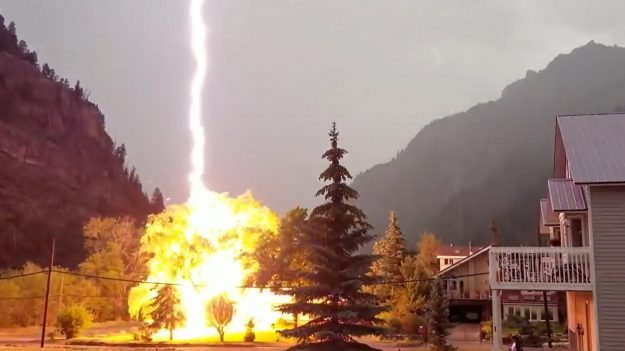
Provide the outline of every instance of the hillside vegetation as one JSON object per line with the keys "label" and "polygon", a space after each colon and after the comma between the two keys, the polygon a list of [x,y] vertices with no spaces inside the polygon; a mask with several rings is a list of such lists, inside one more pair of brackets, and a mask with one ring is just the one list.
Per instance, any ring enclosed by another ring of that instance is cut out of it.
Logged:
{"label": "hillside vegetation", "polygon": [[505,242],[535,242],[538,217],[538,199],[545,194],[547,179],[552,173],[555,115],[562,114],[609,112],[622,109],[625,104],[625,48],[605,46],[591,42],[567,54],[559,55],[540,72],[528,71],[526,77],[507,86],[496,101],[479,104],[466,111],[433,121],[421,130],[392,161],[375,166],[355,178],[353,185],[361,194],[360,203],[378,232],[384,229],[389,211],[396,210],[408,241],[414,243],[419,233],[427,229],[434,231],[444,241],[452,243],[485,243],[489,241],[488,227],[491,219],[496,219]]}

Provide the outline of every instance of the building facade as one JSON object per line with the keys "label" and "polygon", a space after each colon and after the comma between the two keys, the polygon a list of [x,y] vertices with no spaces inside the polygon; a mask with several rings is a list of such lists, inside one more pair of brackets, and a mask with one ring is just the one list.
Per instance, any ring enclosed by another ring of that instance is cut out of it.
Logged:
{"label": "building facade", "polygon": [[490,251],[490,284],[493,291],[494,350],[500,350],[501,319],[506,311],[499,310],[502,291],[511,289],[561,291],[566,292],[570,350],[580,351],[615,351],[625,350],[625,333],[620,330],[625,323],[625,114],[606,114],[562,116],[556,117],[553,178],[547,181],[547,197],[541,200],[540,232],[549,236],[550,247],[496,247]]}

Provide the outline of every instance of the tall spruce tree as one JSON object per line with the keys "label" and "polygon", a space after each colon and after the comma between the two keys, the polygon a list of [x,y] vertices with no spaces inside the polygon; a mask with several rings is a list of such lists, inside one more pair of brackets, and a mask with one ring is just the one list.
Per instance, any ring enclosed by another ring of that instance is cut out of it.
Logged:
{"label": "tall spruce tree", "polygon": [[171,285],[166,285],[156,289],[157,293],[156,297],[149,307],[152,309],[151,316],[153,321],[150,327],[158,329],[163,328],[169,330],[169,340],[173,340],[173,332],[176,327],[180,326],[185,319],[183,312],[179,310],[180,299],[175,289]]}
{"label": "tall spruce tree", "polygon": [[[389,224],[383,237],[373,245],[373,254],[376,258],[371,267],[371,274],[386,282],[397,282],[402,281],[403,277],[401,269],[401,265],[407,255],[406,241],[398,224],[397,217],[394,211],[389,215]],[[395,285],[391,284],[381,284],[372,286],[371,291],[384,301],[389,301],[392,297]]]}
{"label": "tall spruce tree", "polygon": [[449,329],[451,325],[449,321],[449,308],[447,296],[441,279],[437,278],[433,283],[430,293],[428,303],[428,327],[431,345],[430,349],[433,351],[448,351],[455,350],[455,348],[447,342],[447,338],[450,334]]}
{"label": "tall spruce tree", "polygon": [[294,297],[294,302],[279,306],[279,310],[284,313],[308,315],[309,320],[306,324],[279,332],[284,336],[297,338],[298,343],[289,350],[321,350],[325,351],[372,350],[370,346],[357,342],[355,338],[370,335],[385,335],[386,329],[376,325],[381,322],[376,316],[385,309],[378,304],[376,296],[370,293],[363,292],[363,285],[374,280],[367,275],[372,259],[371,255],[357,255],[356,252],[360,247],[373,239],[367,232],[372,227],[367,223],[365,213],[348,201],[358,198],[358,193],[345,182],[352,178],[347,169],[339,163],[348,151],[338,147],[338,134],[334,122],[329,134],[332,147],[321,156],[330,162],[328,168],[320,175],[320,179],[328,183],[315,194],[324,197],[326,202],[312,210],[307,227],[307,234],[304,239],[310,250],[309,256],[311,271],[303,274],[310,285],[303,287],[294,287],[284,292]]}

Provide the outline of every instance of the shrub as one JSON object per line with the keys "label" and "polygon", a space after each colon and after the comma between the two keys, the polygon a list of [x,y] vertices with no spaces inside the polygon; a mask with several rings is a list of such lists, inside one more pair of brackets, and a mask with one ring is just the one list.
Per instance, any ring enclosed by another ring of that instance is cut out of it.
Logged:
{"label": "shrub", "polygon": [[65,335],[66,339],[71,339],[78,335],[81,329],[88,326],[91,322],[91,316],[85,308],[79,305],[71,305],[64,308],[58,313],[57,320],[57,327],[61,334]]}
{"label": "shrub", "polygon": [[254,328],[255,324],[254,323],[253,318],[250,318],[247,323],[246,326],[246,332],[244,336],[244,341],[247,342],[253,342],[255,339],[255,335]]}

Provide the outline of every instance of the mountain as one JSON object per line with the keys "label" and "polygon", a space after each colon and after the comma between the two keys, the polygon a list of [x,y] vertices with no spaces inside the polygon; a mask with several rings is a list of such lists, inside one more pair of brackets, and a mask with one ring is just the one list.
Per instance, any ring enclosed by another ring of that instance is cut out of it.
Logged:
{"label": "mountain", "polygon": [[5,27],[4,20],[0,15],[0,268],[20,266],[29,261],[44,265],[48,261],[52,236],[56,238],[56,264],[73,267],[83,259],[82,225],[91,216],[131,215],[142,221],[150,211],[150,203],[134,170],[128,170],[125,164],[125,147],[115,145],[105,130],[104,117],[97,106],[88,100],[88,94],[78,83],[71,89],[67,80],[60,78],[46,63],[39,69],[36,52],[29,50],[25,42],[17,40],[14,22]]}
{"label": "mountain", "polygon": [[525,77],[507,86],[496,101],[478,104],[467,111],[436,120],[424,127],[394,159],[387,163],[377,165],[354,178],[353,185],[360,193],[359,203],[378,232],[382,232],[386,225],[389,211],[396,210],[403,231],[411,243],[415,242],[422,231],[431,230],[445,242],[461,244],[472,240],[475,245],[489,242],[489,221],[496,220],[504,241],[510,243],[535,243],[538,220],[538,199],[545,195],[547,178],[551,175],[554,138],[555,115],[623,110],[625,102],[625,48],[605,46],[591,42],[567,54],[558,56],[540,72],[528,71]]}

